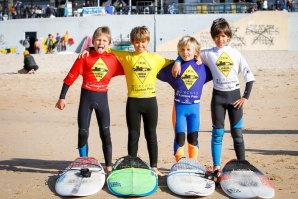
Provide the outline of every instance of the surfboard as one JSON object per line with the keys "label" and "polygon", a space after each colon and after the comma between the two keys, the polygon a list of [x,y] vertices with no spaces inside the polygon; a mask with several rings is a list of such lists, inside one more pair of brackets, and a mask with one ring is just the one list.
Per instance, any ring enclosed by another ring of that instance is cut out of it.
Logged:
{"label": "surfboard", "polygon": [[61,196],[85,196],[92,195],[96,193],[101,190],[104,185],[105,181],[105,175],[103,167],[100,164],[96,158],[90,157],[83,158],[79,157],[72,162],[62,173],[58,175],[56,182],[55,187],[56,192]]}
{"label": "surfboard", "polygon": [[204,166],[199,163],[196,159],[188,158],[181,158],[178,162],[173,164],[167,177],[167,184],[169,189],[174,193],[178,195],[185,196],[209,196],[214,192],[215,188],[215,184],[211,176],[209,176]]}
{"label": "surfboard", "polygon": [[108,188],[111,193],[117,196],[147,196],[155,193],[158,187],[158,177],[148,164],[137,157],[126,156],[117,160],[113,166],[112,172],[110,174],[107,180]]}
{"label": "surfboard", "polygon": [[271,182],[262,171],[257,168],[245,160],[243,161],[235,160],[235,159],[228,162],[223,168],[222,173],[220,184],[223,191],[229,196],[233,198],[253,198],[257,197],[262,198],[273,198],[275,194],[275,191]]}

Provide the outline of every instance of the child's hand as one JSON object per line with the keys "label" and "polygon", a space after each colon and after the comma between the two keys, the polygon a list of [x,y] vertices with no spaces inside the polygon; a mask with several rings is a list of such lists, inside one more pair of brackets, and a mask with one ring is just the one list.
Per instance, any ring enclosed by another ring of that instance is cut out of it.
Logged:
{"label": "child's hand", "polygon": [[247,99],[243,97],[233,103],[234,107],[238,109],[242,108],[244,103],[248,100]]}
{"label": "child's hand", "polygon": [[175,62],[172,68],[172,72],[171,70],[172,74],[172,76],[176,78],[179,74],[180,76],[181,70],[181,63],[179,62]]}
{"label": "child's hand", "polygon": [[202,64],[202,61],[200,56],[197,56],[195,57],[196,63],[197,64],[199,65]]}
{"label": "child's hand", "polygon": [[90,48],[89,47],[86,49],[81,53],[80,53],[78,57],[81,58],[85,57],[84,56],[88,57],[89,56]]}
{"label": "child's hand", "polygon": [[55,107],[61,110],[63,110],[65,108],[66,104],[66,103],[65,99],[59,99],[56,104]]}

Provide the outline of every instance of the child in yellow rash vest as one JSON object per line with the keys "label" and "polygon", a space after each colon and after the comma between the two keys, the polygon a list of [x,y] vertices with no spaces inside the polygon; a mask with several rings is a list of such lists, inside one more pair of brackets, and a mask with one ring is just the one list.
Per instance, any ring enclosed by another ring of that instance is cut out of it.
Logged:
{"label": "child in yellow rash vest", "polygon": [[[163,68],[174,61],[166,59],[155,53],[151,53],[147,50],[150,40],[150,32],[146,26],[140,26],[132,29],[130,35],[130,39],[135,51],[134,52],[110,50],[118,59],[123,67],[127,83],[128,97],[126,107],[126,116],[128,131],[128,154],[132,156],[137,156],[138,148],[138,143],[140,135],[140,125],[141,117],[143,118],[144,126],[144,130],[150,161],[150,165],[156,173],[157,175],[164,176],[157,168],[158,152],[158,148],[156,130],[158,118],[158,109],[156,97],[156,85],[157,73]],[[86,54],[85,50],[82,55]]]}

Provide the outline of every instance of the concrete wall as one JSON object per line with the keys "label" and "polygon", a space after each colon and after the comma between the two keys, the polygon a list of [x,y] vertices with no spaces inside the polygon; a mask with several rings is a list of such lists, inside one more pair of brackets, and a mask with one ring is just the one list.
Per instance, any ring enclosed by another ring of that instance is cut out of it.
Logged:
{"label": "concrete wall", "polygon": [[220,17],[226,18],[232,25],[234,32],[234,36],[230,44],[241,50],[289,50],[291,51],[298,50],[298,14],[279,11],[271,12],[257,12],[253,14],[214,14],[176,15],[125,15],[82,17],[56,18],[32,19],[25,19],[5,21],[0,21],[0,49],[16,47],[18,53],[23,53],[24,47],[18,42],[25,39],[25,32],[36,32],[40,42],[50,33],[55,35],[58,31],[62,36],[67,30],[69,34],[69,38],[74,38],[75,44],[67,47],[67,51],[74,52],[86,35],[92,36],[93,32],[97,27],[106,25],[110,27],[112,31],[112,35],[115,40],[128,37],[131,29],[136,26],[145,25],[149,27],[151,31],[151,36],[150,51],[176,51],[176,45],[179,38],[185,34],[194,35],[202,43],[202,48],[206,48],[213,45],[209,32],[210,26],[213,20]]}

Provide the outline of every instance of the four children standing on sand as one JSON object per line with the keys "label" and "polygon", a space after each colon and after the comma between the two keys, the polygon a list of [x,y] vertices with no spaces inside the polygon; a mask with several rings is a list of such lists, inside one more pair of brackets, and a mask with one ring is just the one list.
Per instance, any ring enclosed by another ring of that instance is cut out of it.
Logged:
{"label": "four children standing on sand", "polygon": [[[103,144],[103,148],[107,168],[110,172],[111,158],[111,142],[109,129],[109,114],[105,113],[108,109],[107,90],[96,90],[103,85],[95,83],[107,78],[106,74],[110,73],[108,80],[104,82],[105,89],[111,77],[125,73],[128,93],[126,108],[126,116],[128,131],[128,155],[137,156],[140,133],[140,122],[143,117],[145,135],[151,166],[158,175],[164,175],[157,170],[158,151],[156,129],[158,117],[158,112],[155,89],[157,73],[160,79],[169,83],[175,89],[174,119],[175,129],[174,154],[177,161],[184,156],[185,130],[187,125],[187,139],[190,158],[198,158],[198,135],[200,123],[200,98],[203,85],[213,78],[213,92],[211,105],[212,125],[212,139],[211,144],[214,172],[220,172],[220,162],[225,114],[228,111],[236,155],[239,160],[245,159],[245,153],[242,131],[243,104],[247,101],[251,91],[254,77],[248,65],[239,52],[227,45],[232,36],[231,28],[225,19],[221,18],[214,21],[211,28],[211,35],[215,43],[216,47],[200,52],[199,44],[193,37],[185,36],[178,42],[178,50],[180,58],[177,59],[174,66],[164,67],[173,62],[153,53],[149,53],[147,49],[150,39],[150,32],[146,26],[136,27],[131,31],[130,38],[135,51],[133,52],[111,50],[107,44],[103,45],[94,43],[94,48],[89,49],[89,55],[76,60],[73,68],[65,79],[61,94],[56,106],[62,110],[65,105],[65,92],[79,74],[83,74],[83,83],[78,117],[79,129],[79,143],[80,157],[82,148],[87,146],[88,131],[92,109],[97,105],[97,117],[100,128],[101,141],[107,140],[110,145],[108,147]],[[91,84],[95,84],[96,89],[91,91],[85,98],[83,92],[89,92],[89,82],[84,81],[85,65],[88,69],[89,78],[92,79]],[[246,82],[244,94],[240,95],[238,75],[240,71]],[[85,125],[81,128],[79,117],[85,117]],[[99,67],[95,69],[96,64],[105,66],[105,74]],[[101,58],[103,51],[110,60]],[[104,96],[97,97],[97,92],[103,92]],[[115,55],[123,67],[123,72],[119,63],[115,59]],[[200,54],[202,60],[204,64],[200,64]],[[108,120],[105,124],[100,120]],[[112,68],[117,68],[112,74]],[[82,65],[76,68],[75,65]],[[109,33],[109,43],[111,38]],[[93,93],[95,97],[90,97]],[[171,71],[174,77],[170,75]]]}

